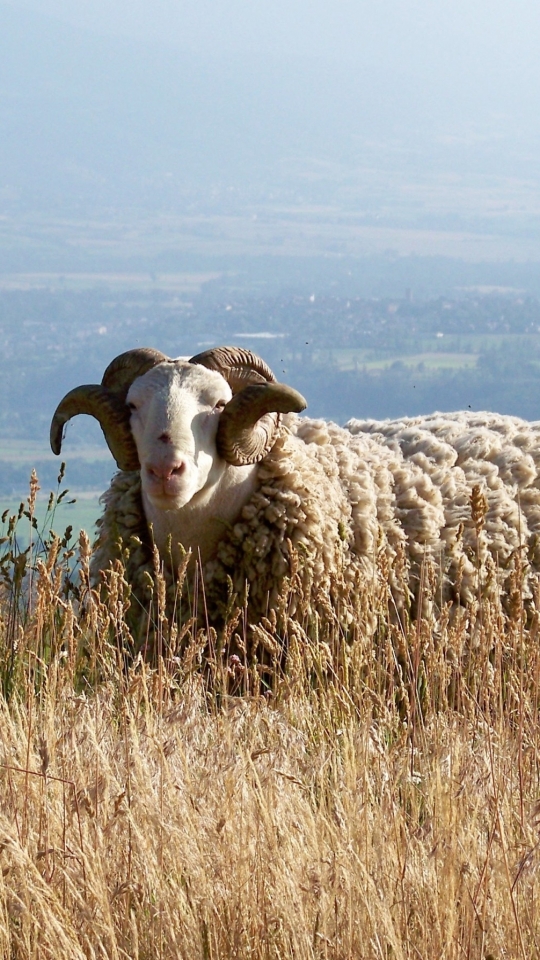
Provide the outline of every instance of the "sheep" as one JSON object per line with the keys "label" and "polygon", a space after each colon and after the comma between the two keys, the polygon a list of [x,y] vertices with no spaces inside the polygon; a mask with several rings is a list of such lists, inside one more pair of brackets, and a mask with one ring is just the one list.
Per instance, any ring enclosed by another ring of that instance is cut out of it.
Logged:
{"label": "sheep", "polygon": [[[244,604],[253,644],[272,649],[273,637],[296,631],[322,640],[331,630],[352,631],[360,618],[373,633],[379,613],[372,600],[377,594],[401,625],[410,617],[426,616],[435,608],[459,613],[484,596],[500,596],[512,606],[517,588],[525,603],[534,606],[540,562],[540,424],[491,413],[442,414],[391,421],[351,420],[344,426],[299,415],[307,403],[297,391],[277,381],[265,362],[247,350],[220,346],[189,359],[173,360],[150,348],[127,351],[109,365],[100,385],[77,387],[63,398],[51,421],[51,447],[59,455],[64,424],[79,412],[98,418],[119,469],[105,495],[92,569],[95,582],[116,559],[125,558],[134,611],[148,603],[156,568],[156,548],[172,597],[177,568],[193,570],[196,563],[203,576],[205,622],[224,625],[236,601]],[[371,589],[369,604],[361,600],[367,584]]]}

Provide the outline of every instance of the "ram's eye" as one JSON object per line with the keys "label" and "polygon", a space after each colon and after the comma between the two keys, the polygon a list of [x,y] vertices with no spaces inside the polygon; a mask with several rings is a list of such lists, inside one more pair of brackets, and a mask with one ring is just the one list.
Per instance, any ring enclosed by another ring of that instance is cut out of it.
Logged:
{"label": "ram's eye", "polygon": [[214,410],[220,411],[223,410],[226,404],[226,400],[220,400],[214,405]]}
{"label": "ram's eye", "polygon": [[128,407],[131,412],[135,412],[137,409],[136,405],[132,402],[129,402],[128,400],[127,405]]}

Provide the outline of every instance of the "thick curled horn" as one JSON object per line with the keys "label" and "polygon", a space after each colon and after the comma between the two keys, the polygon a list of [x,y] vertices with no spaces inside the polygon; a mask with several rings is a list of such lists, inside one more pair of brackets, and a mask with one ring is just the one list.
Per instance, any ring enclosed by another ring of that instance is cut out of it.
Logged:
{"label": "thick curled horn", "polygon": [[141,348],[121,354],[107,367],[101,385],[93,384],[76,387],[65,396],[56,409],[51,422],[50,441],[53,452],[58,455],[61,451],[64,425],[73,417],[79,414],[89,414],[99,421],[110,450],[120,470],[135,470],[139,468],[139,458],[129,425],[129,411],[125,403],[126,397],[132,382],[156,365],[169,359],[164,355],[149,348]]}
{"label": "thick curled horn", "polygon": [[115,395],[104,389],[101,385],[92,384],[78,386],[68,393],[59,404],[52,419],[50,434],[51,448],[56,455],[61,454],[63,427],[73,417],[79,414],[87,414],[93,416],[99,422],[110,450],[120,470],[137,470],[139,465],[137,450],[131,434],[125,404],[117,399]]}
{"label": "thick curled horn", "polygon": [[102,379],[102,386],[114,393],[124,402],[130,387],[136,379],[160,363],[169,361],[168,357],[159,351],[149,348],[137,348],[123,353],[114,359],[107,367]]}
{"label": "thick curled horn", "polygon": [[260,358],[249,350],[235,347],[216,347],[203,352],[191,358],[189,363],[200,364],[218,372],[227,380],[234,394],[245,388],[247,385],[268,382],[275,382],[276,378],[268,365]]}
{"label": "thick curled horn", "polygon": [[280,413],[302,411],[306,406],[306,401],[298,392],[287,386],[277,383],[274,374],[265,362],[250,351],[234,347],[216,347],[191,358],[190,363],[198,363],[217,371],[228,381],[234,395],[221,414],[217,438],[218,453],[228,462],[235,465],[243,465],[258,462],[269,452],[275,442],[280,422]]}
{"label": "thick curled horn", "polygon": [[259,462],[270,450],[274,444],[277,430],[276,417],[271,415],[277,413],[300,412],[307,407],[305,399],[299,392],[284,384],[275,382],[270,383],[250,385],[235,395],[226,405],[220,417],[217,439],[218,452],[228,462],[237,466]]}

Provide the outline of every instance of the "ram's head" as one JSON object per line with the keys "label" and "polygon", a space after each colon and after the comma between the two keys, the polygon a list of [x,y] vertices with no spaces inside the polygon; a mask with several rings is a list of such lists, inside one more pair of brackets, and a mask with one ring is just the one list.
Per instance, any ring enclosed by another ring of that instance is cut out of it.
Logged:
{"label": "ram's head", "polygon": [[64,424],[77,414],[90,414],[99,421],[112,454],[121,470],[140,470],[143,488],[149,497],[168,509],[184,505],[226,465],[245,466],[257,463],[269,452],[275,441],[282,412],[299,412],[307,406],[304,399],[296,390],[277,382],[270,368],[257,356],[246,350],[230,347],[213,348],[187,360],[173,360],[152,349],[136,349],[120,355],[107,367],[101,383],[76,387],[64,397],[53,416],[50,439],[53,453],[60,454]]}

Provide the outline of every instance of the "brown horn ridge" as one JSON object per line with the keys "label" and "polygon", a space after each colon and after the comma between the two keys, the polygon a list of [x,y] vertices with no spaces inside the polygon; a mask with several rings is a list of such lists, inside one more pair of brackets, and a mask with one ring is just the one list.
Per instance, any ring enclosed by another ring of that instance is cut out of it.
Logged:
{"label": "brown horn ridge", "polygon": [[270,451],[276,440],[282,413],[299,412],[307,406],[304,397],[291,387],[277,382],[275,376],[265,362],[250,351],[233,347],[218,347],[204,352],[192,358],[189,362],[201,364],[220,373],[232,388],[233,396],[221,414],[217,437],[218,453],[228,462],[237,466],[257,463]]}
{"label": "brown horn ridge", "polygon": [[73,417],[79,414],[89,414],[99,421],[110,450],[120,470],[137,470],[140,466],[136,447],[131,432],[129,422],[129,411],[126,405],[127,394],[133,381],[158,364],[168,360],[164,354],[150,348],[140,348],[123,353],[113,360],[106,369],[101,384],[82,385],[71,390],[60,402],[52,418],[50,433],[50,441],[53,452],[59,456],[61,450],[64,426]]}

